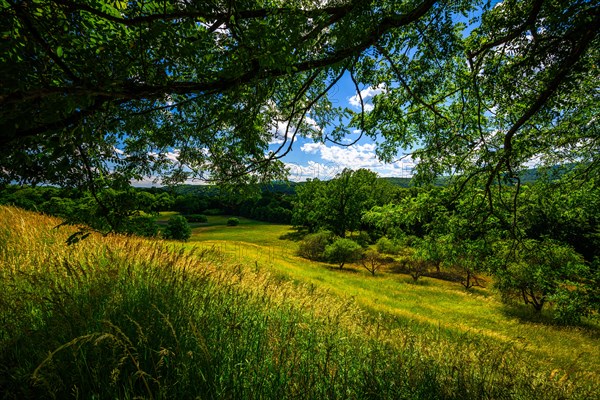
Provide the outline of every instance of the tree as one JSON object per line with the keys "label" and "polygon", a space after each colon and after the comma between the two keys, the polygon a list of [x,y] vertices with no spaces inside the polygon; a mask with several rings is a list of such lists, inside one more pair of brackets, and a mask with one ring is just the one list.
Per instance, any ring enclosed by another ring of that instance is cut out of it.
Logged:
{"label": "tree", "polygon": [[364,251],[360,259],[362,266],[374,276],[376,272],[380,270],[383,265],[385,264],[386,260],[378,251],[372,249],[368,249]]}
{"label": "tree", "polygon": [[546,303],[556,295],[563,305],[569,301],[577,302],[580,292],[576,290],[578,281],[580,282],[585,278],[589,271],[581,256],[569,247],[551,240],[537,241],[532,239],[528,239],[517,245],[510,243],[499,243],[500,248],[498,253],[505,262],[500,264],[496,272],[498,279],[497,285],[504,295],[505,299],[510,299],[512,295],[520,297],[526,305],[531,305],[536,312],[540,312]]}
{"label": "tree", "polygon": [[302,241],[299,244],[298,254],[303,257],[314,261],[323,259],[325,250],[328,245],[333,241],[333,234],[328,231],[321,231],[316,233],[306,235]]}
{"label": "tree", "polygon": [[[534,159],[549,165],[576,160],[587,168],[585,172],[597,174],[599,149],[597,112],[599,97],[595,96],[598,79],[600,5],[586,0],[508,0],[498,3],[480,0],[333,1],[329,2],[299,0],[266,2],[236,0],[204,2],[53,0],[0,1],[0,27],[6,38],[0,46],[0,147],[0,181],[122,188],[133,180],[161,174],[167,182],[181,182],[192,176],[212,180],[269,180],[286,174],[280,158],[289,152],[298,135],[339,143],[355,130],[379,143],[378,153],[385,161],[395,160],[401,147],[410,149],[420,180],[431,180],[448,173],[459,188],[472,184],[483,188],[489,200],[497,182],[519,185],[518,172]],[[371,103],[359,96],[360,112],[333,104],[328,95],[345,76],[352,81],[360,95],[361,88],[378,88],[381,93]],[[283,142],[277,150],[268,150],[274,135]]]}
{"label": "tree", "polygon": [[293,202],[292,223],[295,226],[302,226],[307,228],[310,233],[318,232],[319,228],[324,228],[323,223],[327,211],[326,204],[326,183],[317,179],[308,179],[304,184],[300,185],[296,188],[296,197]]}
{"label": "tree", "polygon": [[326,247],[323,254],[326,259],[339,265],[339,269],[342,269],[346,263],[356,261],[360,259],[363,251],[361,246],[352,240],[345,238],[339,238]]}
{"label": "tree", "polygon": [[183,216],[179,215],[173,215],[169,220],[166,228],[164,229],[162,234],[164,238],[185,241],[190,237],[192,232],[188,222]]}
{"label": "tree", "polygon": [[384,204],[387,200],[391,191],[389,184],[379,179],[376,173],[365,169],[355,170],[345,169],[331,181],[310,180],[305,184],[298,187],[296,200],[294,204],[293,219],[294,224],[306,226],[311,232],[320,229],[330,230],[339,237],[345,237],[348,230],[352,232],[360,229],[362,221],[362,214],[374,206]]}

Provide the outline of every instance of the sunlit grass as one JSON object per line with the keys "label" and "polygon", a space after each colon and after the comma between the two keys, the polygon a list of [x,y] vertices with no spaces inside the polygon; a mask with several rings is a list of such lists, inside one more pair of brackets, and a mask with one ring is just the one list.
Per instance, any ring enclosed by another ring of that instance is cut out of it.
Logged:
{"label": "sunlit grass", "polygon": [[[549,367],[590,371],[600,379],[600,325],[594,321],[589,329],[557,326],[546,322],[535,322],[514,316],[494,292],[490,281],[486,287],[468,291],[458,283],[423,277],[416,283],[408,276],[384,271],[373,277],[359,265],[350,265],[341,271],[331,265],[306,260],[296,255],[297,242],[280,239],[293,232],[289,226],[264,223],[245,219],[239,227],[226,227],[224,222],[209,229],[200,227],[195,229],[191,241],[206,246],[214,246],[233,257],[235,261],[269,266],[272,270],[298,281],[317,285],[339,296],[353,298],[367,310],[375,314],[380,312],[394,316],[435,326],[440,326],[456,332],[467,332],[492,338],[503,343],[518,343],[524,350],[534,355],[540,364]],[[534,319],[533,312],[528,315]]]}
{"label": "sunlit grass", "polygon": [[288,232],[289,227],[245,221],[233,228],[214,222],[213,226],[195,230],[194,241],[185,244],[123,237],[93,235],[72,247],[64,245],[73,228],[52,229],[61,221],[8,207],[0,207],[0,362],[0,392],[6,398],[382,398],[472,399],[487,398],[595,398],[598,392],[597,360],[588,368],[584,357],[573,353],[569,363],[548,359],[545,348],[534,343],[549,335],[555,346],[597,349],[597,343],[583,331],[512,321],[531,343],[515,338],[513,328],[472,328],[486,319],[500,324],[510,320],[487,291],[469,294],[455,284],[427,279],[415,285],[404,276],[388,273],[373,277],[354,266],[355,271],[338,271],[324,264],[308,262],[295,256],[295,242],[278,239]]}

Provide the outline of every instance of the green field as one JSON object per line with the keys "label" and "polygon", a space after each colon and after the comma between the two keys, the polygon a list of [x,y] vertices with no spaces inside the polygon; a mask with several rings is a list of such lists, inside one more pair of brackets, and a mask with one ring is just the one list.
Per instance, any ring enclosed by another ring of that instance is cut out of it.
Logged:
{"label": "green field", "polygon": [[331,265],[309,261],[296,255],[297,242],[289,239],[298,235],[290,226],[265,223],[241,218],[239,227],[226,226],[227,216],[209,217],[208,223],[195,227],[188,246],[214,247],[228,254],[237,262],[259,265],[297,281],[317,285],[339,296],[353,298],[369,312],[389,315],[406,322],[419,322],[434,328],[441,327],[457,333],[468,333],[488,337],[503,344],[516,346],[534,355],[536,359],[550,368],[577,369],[600,372],[600,326],[590,322],[586,328],[561,327],[552,324],[551,319],[537,316],[527,310],[507,308],[493,290],[491,281],[486,287],[467,291],[458,283],[423,277],[416,285],[410,276],[384,271],[373,277],[359,265],[350,265],[341,271]]}
{"label": "green field", "polygon": [[326,264],[310,262],[295,256],[297,233],[288,226],[261,223],[241,218],[239,227],[226,226],[227,217],[210,217],[207,224],[196,224],[191,240],[186,243],[97,234],[69,247],[64,242],[76,229],[72,227],[57,228],[57,219],[10,207],[0,207],[0,361],[0,391],[6,399],[43,398],[219,398],[460,399],[595,399],[600,393],[598,326],[571,328],[558,327],[543,318],[534,323],[527,313],[506,309],[490,287],[467,292],[458,284],[424,277],[417,285],[407,276],[386,270],[374,277],[354,264],[342,270]]}

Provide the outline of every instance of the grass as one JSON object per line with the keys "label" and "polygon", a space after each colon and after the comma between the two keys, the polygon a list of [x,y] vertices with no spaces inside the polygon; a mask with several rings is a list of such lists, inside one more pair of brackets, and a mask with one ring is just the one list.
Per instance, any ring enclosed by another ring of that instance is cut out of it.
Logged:
{"label": "grass", "polygon": [[[404,277],[392,274],[371,278],[361,272],[338,272],[319,264],[304,262],[293,256],[294,243],[277,239],[289,228],[242,220],[234,243],[215,239],[234,233],[226,226],[215,225],[195,228],[193,241],[185,245],[117,236],[93,236],[68,248],[63,243],[72,231],[68,228],[52,229],[60,221],[9,207],[0,207],[0,376],[0,391],[4,398],[318,398],[368,399],[583,398],[599,397],[597,370],[584,369],[579,359],[570,367],[550,366],[525,344],[508,342],[441,319],[435,324],[435,307],[427,306],[426,297],[439,296],[450,307],[454,298],[473,303],[492,296],[465,294],[451,286],[425,281],[423,285],[408,284]],[[398,303],[415,303],[402,309],[394,301],[398,297]],[[416,306],[418,296],[421,292],[421,309]],[[383,295],[390,288],[397,292]],[[412,318],[423,312],[421,320]]]}
{"label": "grass", "polygon": [[539,364],[551,369],[591,371],[600,381],[600,326],[597,321],[591,322],[588,327],[563,327],[552,324],[551,318],[540,318],[524,307],[509,308],[498,299],[491,286],[467,291],[460,284],[424,277],[416,285],[409,276],[384,271],[373,278],[359,265],[351,265],[343,271],[296,256],[297,242],[280,239],[295,235],[289,226],[265,223],[243,219],[239,227],[225,227],[226,217],[209,217],[209,226],[194,228],[191,243],[213,246],[234,257],[235,261],[268,266],[273,270],[296,281],[317,285],[339,296],[353,298],[365,309],[374,314],[383,313],[409,321],[418,321],[434,327],[440,326],[458,333],[467,332],[485,336],[506,344],[517,343],[527,352],[535,356]]}

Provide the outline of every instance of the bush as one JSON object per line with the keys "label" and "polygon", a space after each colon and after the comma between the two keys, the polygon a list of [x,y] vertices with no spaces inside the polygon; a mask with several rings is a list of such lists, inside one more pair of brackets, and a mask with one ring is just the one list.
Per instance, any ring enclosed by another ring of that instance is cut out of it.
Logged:
{"label": "bush", "polygon": [[204,223],[208,222],[208,219],[206,215],[200,214],[191,214],[185,216],[188,222]]}
{"label": "bush", "polygon": [[320,232],[308,235],[300,242],[299,247],[298,254],[302,257],[315,261],[316,260],[323,260],[323,254],[327,245],[328,245],[332,242],[333,236],[331,232],[327,231],[320,231]]}
{"label": "bush", "polygon": [[170,218],[167,226],[163,231],[163,238],[170,239],[180,240],[185,241],[191,236],[191,229],[186,218],[180,215],[175,215]]}
{"label": "bush", "polygon": [[235,226],[239,225],[240,221],[239,219],[235,217],[232,217],[227,220],[227,226]]}
{"label": "bush", "polygon": [[323,255],[327,260],[338,264],[341,270],[345,264],[345,263],[359,260],[363,253],[363,249],[359,244],[352,240],[344,238],[338,238],[331,244],[326,247]]}
{"label": "bush", "polygon": [[379,239],[376,244],[377,249],[379,253],[397,255],[400,251],[400,247],[396,241],[392,241],[392,240],[384,236]]}

